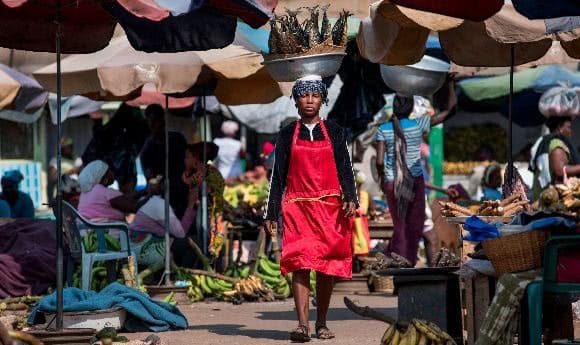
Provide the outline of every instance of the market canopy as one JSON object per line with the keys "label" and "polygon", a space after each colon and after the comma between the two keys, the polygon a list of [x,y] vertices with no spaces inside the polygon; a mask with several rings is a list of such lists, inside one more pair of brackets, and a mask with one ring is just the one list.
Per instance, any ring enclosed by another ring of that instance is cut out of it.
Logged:
{"label": "market canopy", "polygon": [[164,16],[152,15],[144,4],[151,4],[155,2],[140,0],[113,0],[109,1],[77,0],[46,0],[42,1],[24,0],[0,0],[0,46],[23,50],[45,52],[55,52],[57,31],[61,31],[61,51],[65,53],[90,53],[103,49],[110,41],[117,23],[123,27],[134,49],[152,52],[169,52],[193,50],[207,50],[225,47],[234,40],[238,17],[256,28],[268,22],[277,1],[273,0],[248,1],[244,0],[218,0],[198,1],[201,6],[190,6],[187,11],[174,14],[167,10]]}
{"label": "market canopy", "polygon": [[[514,73],[514,83],[513,110],[512,116],[514,123],[524,127],[542,125],[546,119],[539,111],[538,104],[543,92],[562,83],[566,83],[572,86],[580,86],[580,72],[567,69],[561,66],[545,66]],[[487,78],[472,78],[464,80],[458,83],[459,90],[458,99],[460,108],[473,112],[498,112],[505,116],[508,116],[509,74]]]}
{"label": "market canopy", "polygon": [[19,117],[28,118],[31,123],[37,119],[48,99],[48,94],[36,80],[4,65],[0,64],[0,118],[11,120]]}
{"label": "market canopy", "polygon": [[[536,61],[546,56],[554,43],[561,47],[570,57],[576,59],[580,58],[580,22],[577,17],[570,17],[541,20],[530,20],[517,12],[510,2],[506,1],[500,11],[483,22],[476,22],[403,7],[387,0],[372,5],[370,17],[362,20],[357,40],[362,56],[373,62],[396,65],[407,65],[417,63],[424,54],[427,37],[434,31],[438,33],[442,48],[450,60],[461,66],[482,66],[495,67],[510,66],[512,47],[514,51],[514,65],[520,65]],[[553,63],[548,59],[543,63]]]}
{"label": "market canopy", "polygon": [[[95,53],[71,55],[62,60],[61,64],[63,81],[62,88],[63,95],[86,95],[94,99],[105,98],[132,99],[139,95],[142,87],[148,84],[155,85],[155,91],[165,94],[186,93],[190,95],[215,94],[221,103],[228,104],[268,103],[283,95],[279,85],[275,82],[262,64],[262,55],[249,49],[254,49],[253,45],[246,47],[234,43],[226,48],[206,51],[191,51],[168,54],[158,53],[147,53],[135,50],[129,43],[125,36],[114,38],[106,48]],[[34,72],[34,76],[46,88],[51,91],[56,90],[57,65],[53,64]]]}

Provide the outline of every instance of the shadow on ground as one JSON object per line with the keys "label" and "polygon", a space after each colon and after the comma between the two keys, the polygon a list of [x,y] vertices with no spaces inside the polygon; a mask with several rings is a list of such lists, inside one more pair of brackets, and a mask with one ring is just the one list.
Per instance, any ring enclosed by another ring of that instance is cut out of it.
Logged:
{"label": "shadow on ground", "polygon": [[256,339],[281,340],[288,340],[288,332],[281,330],[272,330],[244,329],[245,325],[233,324],[215,324],[211,325],[207,325],[191,326],[187,329],[192,330],[206,330],[211,333],[218,335],[231,336],[231,335],[248,337]]}
{"label": "shadow on ground", "polygon": [[[331,308],[328,313],[328,321],[338,321],[359,320],[364,319],[351,311],[345,307],[346,308]],[[288,321],[296,320],[296,314],[294,310],[290,311],[277,311],[259,312],[257,318],[261,320],[272,320],[279,321],[290,320]],[[397,316],[397,308],[372,308],[395,319]],[[315,320],[316,316],[316,311],[315,307],[311,307],[309,319]]]}

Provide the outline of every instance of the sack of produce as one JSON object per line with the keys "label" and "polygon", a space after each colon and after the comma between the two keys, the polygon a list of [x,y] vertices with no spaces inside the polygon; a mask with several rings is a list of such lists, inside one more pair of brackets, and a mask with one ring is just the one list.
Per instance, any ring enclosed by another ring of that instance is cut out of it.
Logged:
{"label": "sack of produce", "polygon": [[580,87],[572,87],[563,83],[561,86],[551,88],[542,95],[539,102],[539,110],[545,117],[554,116],[576,116],[580,115]]}

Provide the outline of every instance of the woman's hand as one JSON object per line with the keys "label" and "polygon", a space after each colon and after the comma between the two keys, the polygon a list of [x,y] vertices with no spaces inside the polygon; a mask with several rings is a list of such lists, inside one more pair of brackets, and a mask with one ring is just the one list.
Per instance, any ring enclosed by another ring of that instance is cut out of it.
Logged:
{"label": "woman's hand", "polygon": [[276,222],[272,220],[265,220],[264,223],[264,227],[266,231],[266,233],[273,237],[277,236],[277,222]]}
{"label": "woman's hand", "polygon": [[356,206],[354,202],[343,202],[342,210],[345,211],[345,217],[348,218],[353,218],[355,215],[356,210]]}
{"label": "woman's hand", "polygon": [[458,191],[457,190],[452,188],[448,188],[445,192],[447,196],[452,200],[450,201],[455,201],[455,200],[459,199],[460,195]]}

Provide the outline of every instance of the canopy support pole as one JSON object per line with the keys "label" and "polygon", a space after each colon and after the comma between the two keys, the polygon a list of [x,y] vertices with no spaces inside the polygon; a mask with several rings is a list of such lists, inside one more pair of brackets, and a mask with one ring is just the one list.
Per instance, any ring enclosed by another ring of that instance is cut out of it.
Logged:
{"label": "canopy support pole", "polygon": [[56,36],[55,40],[56,48],[57,78],[57,132],[56,136],[57,142],[57,151],[56,155],[57,161],[57,182],[56,187],[57,189],[56,204],[56,259],[56,330],[60,332],[63,328],[63,280],[64,276],[63,263],[63,226],[61,176],[61,139],[62,135],[61,112],[62,83],[61,66],[61,42],[60,5],[60,1],[56,1]]}
{"label": "canopy support pole", "polygon": [[512,44],[510,53],[511,55],[510,68],[509,89],[508,120],[509,120],[508,127],[508,153],[507,180],[509,184],[510,193],[513,187],[514,178],[513,173],[513,114],[513,98],[514,76],[515,54],[515,45]]}
{"label": "canopy support pole", "polygon": [[165,99],[165,140],[165,149],[164,176],[165,174],[164,183],[164,216],[165,238],[165,265],[164,278],[165,286],[171,286],[171,264],[170,231],[170,192],[169,169],[169,130],[168,125],[169,115],[168,117],[169,109],[169,98],[166,94]]}
{"label": "canopy support pole", "polygon": [[[202,217],[201,223],[202,227],[202,252],[206,255],[208,254],[210,231],[208,223],[208,194],[207,177],[208,173],[207,168],[202,183],[202,190],[201,188],[202,195],[201,199]],[[202,137],[203,147],[203,164],[206,165],[207,161],[207,152],[205,142],[208,140],[207,135],[207,125],[206,102],[206,94],[204,88],[203,95],[201,101],[202,102],[203,126],[203,133]]]}

